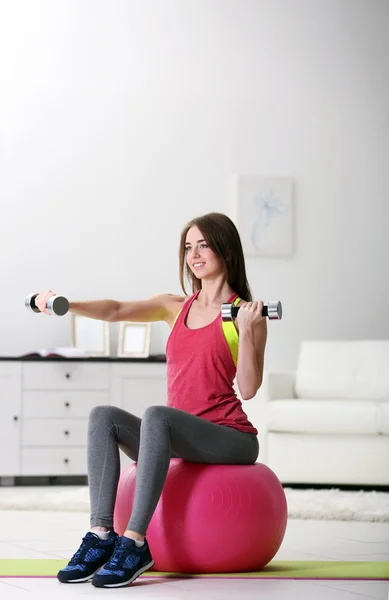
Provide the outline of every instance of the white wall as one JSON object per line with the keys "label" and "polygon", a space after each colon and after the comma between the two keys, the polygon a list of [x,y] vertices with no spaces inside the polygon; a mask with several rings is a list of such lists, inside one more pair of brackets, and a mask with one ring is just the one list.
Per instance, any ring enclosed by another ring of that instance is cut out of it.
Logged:
{"label": "white wall", "polygon": [[[100,298],[139,299],[160,292],[179,292],[177,250],[180,230],[189,218],[212,210],[223,211],[234,217],[234,176],[238,173],[290,176],[296,181],[296,253],[292,259],[247,259],[249,279],[257,298],[283,300],[284,321],[271,323],[266,368],[294,368],[300,339],[389,338],[388,230],[389,220],[389,6],[386,0],[9,0],[0,3],[0,57],[1,79],[0,110],[0,231],[1,271],[0,354],[17,355],[35,348],[69,344],[69,318],[49,318],[28,313],[22,304],[27,293],[50,288],[75,300]],[[158,323],[153,330],[152,352],[163,352],[168,326]],[[118,325],[114,324],[112,346],[115,351]]]}

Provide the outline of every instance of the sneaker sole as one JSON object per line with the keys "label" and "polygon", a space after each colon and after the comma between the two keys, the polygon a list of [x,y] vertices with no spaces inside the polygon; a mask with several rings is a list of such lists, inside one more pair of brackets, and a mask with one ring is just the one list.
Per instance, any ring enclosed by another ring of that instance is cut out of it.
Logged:
{"label": "sneaker sole", "polygon": [[85,583],[91,580],[94,576],[102,567],[99,567],[97,570],[88,576],[83,578],[67,580],[62,580],[57,576],[58,581],[62,583]]}
{"label": "sneaker sole", "polygon": [[128,580],[124,582],[113,584],[101,584],[101,585],[92,581],[92,585],[95,587],[99,587],[112,588],[122,587],[126,586],[130,584],[138,577],[144,572],[151,568],[154,564],[154,560],[152,560],[146,565],[145,565],[141,568]]}

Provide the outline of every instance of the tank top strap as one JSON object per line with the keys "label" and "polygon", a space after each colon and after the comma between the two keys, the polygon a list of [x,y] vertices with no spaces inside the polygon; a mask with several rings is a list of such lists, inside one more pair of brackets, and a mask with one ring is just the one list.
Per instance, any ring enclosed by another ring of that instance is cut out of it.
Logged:
{"label": "tank top strap", "polygon": [[191,306],[194,300],[198,297],[200,290],[187,298],[184,303],[183,306],[177,315],[174,322],[173,327],[178,323],[186,322],[185,321],[186,317]]}
{"label": "tank top strap", "polygon": [[[173,326],[180,322],[184,322],[191,306],[198,296],[201,290],[199,290],[193,294],[186,299],[182,308],[177,315],[174,322]],[[234,291],[227,300],[226,303],[233,303],[235,306],[242,299]],[[221,318],[221,312],[220,315]]]}
{"label": "tank top strap", "polygon": [[228,298],[229,299],[225,302],[229,304],[233,303],[235,306],[241,299],[234,291],[233,294]]}
{"label": "tank top strap", "polygon": [[200,292],[200,290],[199,290],[193,294],[186,300],[180,314],[180,317],[185,320],[187,314],[194,301],[198,296]]}

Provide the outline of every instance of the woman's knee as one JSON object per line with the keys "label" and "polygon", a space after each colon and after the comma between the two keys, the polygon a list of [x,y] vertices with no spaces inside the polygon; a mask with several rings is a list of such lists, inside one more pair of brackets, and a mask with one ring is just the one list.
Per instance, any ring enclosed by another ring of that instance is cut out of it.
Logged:
{"label": "woman's knee", "polygon": [[111,423],[113,416],[115,407],[108,405],[99,405],[94,407],[90,412],[89,417],[89,423],[97,424],[98,423]]}
{"label": "woman's knee", "polygon": [[169,407],[162,405],[154,405],[150,406],[146,409],[142,418],[142,423],[151,423],[165,421],[168,419]]}

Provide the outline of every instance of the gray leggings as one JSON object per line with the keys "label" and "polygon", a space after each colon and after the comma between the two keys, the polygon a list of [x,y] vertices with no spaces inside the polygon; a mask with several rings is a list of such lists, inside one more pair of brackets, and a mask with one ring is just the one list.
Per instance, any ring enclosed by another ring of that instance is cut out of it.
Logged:
{"label": "gray leggings", "polygon": [[177,457],[192,462],[211,464],[254,464],[258,456],[259,448],[256,434],[242,432],[230,427],[215,424],[175,408],[159,405],[150,407],[146,410],[142,419],[114,406],[98,406],[92,410],[89,418],[88,441],[88,473],[91,507],[91,526],[102,526],[110,529],[113,525],[113,514],[120,471],[119,448],[137,463],[136,488],[133,509],[127,528],[142,535],[146,535],[146,531],[161,494],[168,470],[170,459]]}

